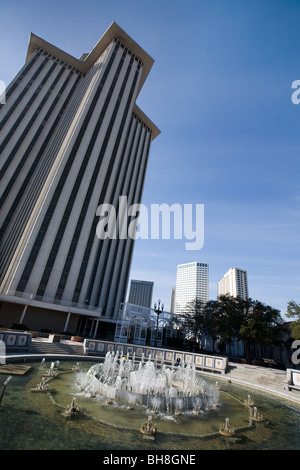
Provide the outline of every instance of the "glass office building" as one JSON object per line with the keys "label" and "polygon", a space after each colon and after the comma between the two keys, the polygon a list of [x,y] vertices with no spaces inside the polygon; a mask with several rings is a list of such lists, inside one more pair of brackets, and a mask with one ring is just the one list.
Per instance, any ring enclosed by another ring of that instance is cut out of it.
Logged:
{"label": "glass office building", "polygon": [[196,299],[201,300],[206,303],[209,299],[209,266],[207,263],[195,262],[190,263],[182,264],[177,266],[177,271],[175,293],[175,313],[178,314],[183,313],[188,303]]}

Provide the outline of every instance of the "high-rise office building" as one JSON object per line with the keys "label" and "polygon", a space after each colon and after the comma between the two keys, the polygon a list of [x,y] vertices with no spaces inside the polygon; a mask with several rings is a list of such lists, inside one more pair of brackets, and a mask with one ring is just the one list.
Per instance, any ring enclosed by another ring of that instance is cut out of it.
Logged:
{"label": "high-rise office building", "polygon": [[[142,192],[151,142],[160,132],[136,104],[137,97],[153,64],[153,59],[125,32],[113,22],[91,52],[77,59],[35,35],[31,35],[25,64],[6,91],[6,103],[0,105],[1,155],[0,177],[1,181],[0,192],[1,222],[0,323],[9,326],[13,322],[24,322],[32,328],[45,327],[77,331],[80,323],[95,331],[101,317],[107,321],[116,319],[120,303],[125,299],[134,241],[125,233],[131,218],[119,210],[120,196],[126,196],[127,206],[141,202]],[[102,238],[95,233],[100,219],[96,209],[103,204],[110,204],[116,210],[118,227],[122,227],[122,236]]]}
{"label": "high-rise office building", "polygon": [[238,297],[245,300],[249,298],[248,291],[247,271],[237,268],[230,268],[229,270],[219,282],[218,280],[218,298],[222,295],[229,295],[233,297]]}
{"label": "high-rise office building", "polygon": [[150,308],[152,307],[153,287],[154,283],[150,281],[131,280],[130,289],[128,299],[128,303],[131,304],[142,306]]}
{"label": "high-rise office building", "polygon": [[177,270],[175,294],[175,314],[183,313],[188,303],[196,299],[201,300],[206,303],[209,299],[209,267],[208,263],[193,262],[189,263],[183,264],[177,266]]}

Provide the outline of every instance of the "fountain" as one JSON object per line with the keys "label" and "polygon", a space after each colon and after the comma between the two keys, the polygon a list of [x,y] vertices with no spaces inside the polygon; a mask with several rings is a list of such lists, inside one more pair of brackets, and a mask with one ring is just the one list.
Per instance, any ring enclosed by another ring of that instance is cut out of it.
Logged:
{"label": "fountain", "polygon": [[250,395],[248,393],[248,397],[247,400],[244,401],[245,405],[251,407],[253,407],[255,404],[253,400],[252,400]]}
{"label": "fountain", "polygon": [[252,421],[259,422],[263,422],[264,420],[264,419],[263,415],[258,414],[257,406],[253,408],[253,414],[252,412],[251,417]]}
{"label": "fountain", "polygon": [[145,439],[150,439],[154,440],[156,435],[157,431],[156,425],[153,425],[152,422],[152,415],[148,416],[148,420],[147,423],[142,424],[140,431]]}
{"label": "fountain", "polygon": [[0,397],[0,404],[1,404],[5,390],[6,390],[6,386],[8,385],[12,378],[11,374],[5,381],[3,385],[3,387]]}
{"label": "fountain", "polygon": [[80,411],[80,409],[77,404],[75,398],[76,397],[73,397],[71,405],[68,404],[65,410],[64,415],[67,417],[73,416],[77,415]]}
{"label": "fountain", "polygon": [[136,405],[141,405],[150,408],[154,414],[161,413],[174,414],[178,415],[186,411],[193,410],[196,414],[214,408],[218,405],[219,397],[218,390],[196,374],[195,368],[189,365],[182,364],[168,367],[164,364],[159,365],[149,357],[147,361],[143,358],[138,364],[135,360],[135,356],[124,358],[122,354],[115,354],[110,352],[106,354],[104,363],[93,365],[80,381],[80,389],[90,394],[98,394],[104,397],[109,404],[115,402],[129,405],[127,409],[131,409]]}
{"label": "fountain", "polygon": [[220,425],[219,433],[224,436],[229,437],[233,436],[235,435],[235,431],[233,427],[232,429],[229,424],[229,418],[226,418],[225,421],[225,423]]}
{"label": "fountain", "polygon": [[31,391],[34,392],[44,392],[48,391],[48,385],[46,383],[45,377],[42,377],[41,381],[40,383],[35,386],[37,387],[32,388]]}
{"label": "fountain", "polygon": [[54,370],[56,366],[57,365],[53,362],[52,362],[48,371],[44,374],[42,375],[45,377],[55,377],[56,373]]}

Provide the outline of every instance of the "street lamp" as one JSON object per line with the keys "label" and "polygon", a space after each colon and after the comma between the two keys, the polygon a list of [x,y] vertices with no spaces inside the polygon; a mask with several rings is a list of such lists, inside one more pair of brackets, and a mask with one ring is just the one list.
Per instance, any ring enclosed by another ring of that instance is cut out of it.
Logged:
{"label": "street lamp", "polygon": [[157,315],[156,332],[155,343],[155,347],[157,346],[158,328],[159,315],[163,312],[164,306],[163,304],[161,305],[160,306],[161,302],[159,299],[158,304],[158,306],[155,302],[154,307],[154,311]]}

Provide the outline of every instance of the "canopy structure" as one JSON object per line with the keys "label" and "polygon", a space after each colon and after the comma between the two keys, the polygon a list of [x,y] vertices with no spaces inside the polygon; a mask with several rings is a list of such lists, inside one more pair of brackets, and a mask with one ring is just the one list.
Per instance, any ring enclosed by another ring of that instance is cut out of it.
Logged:
{"label": "canopy structure", "polygon": [[163,335],[166,340],[169,338],[176,337],[178,330],[178,325],[180,322],[180,316],[169,312],[163,311],[158,315],[154,309],[122,302],[120,309],[118,320],[116,325],[115,336],[114,340],[117,342],[138,344],[143,345],[148,344],[152,346],[162,346],[163,340]]}

